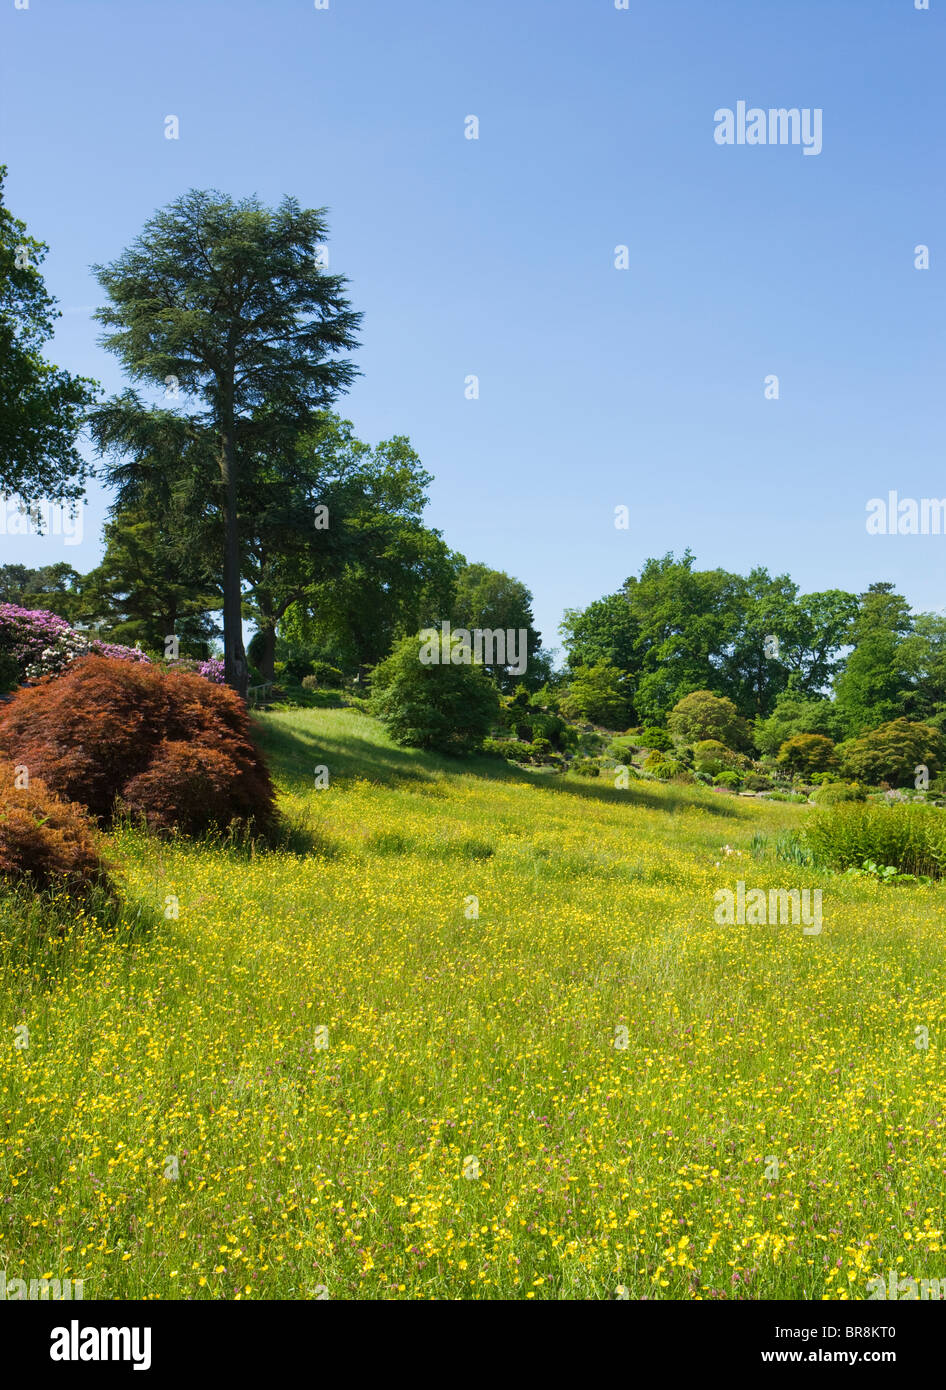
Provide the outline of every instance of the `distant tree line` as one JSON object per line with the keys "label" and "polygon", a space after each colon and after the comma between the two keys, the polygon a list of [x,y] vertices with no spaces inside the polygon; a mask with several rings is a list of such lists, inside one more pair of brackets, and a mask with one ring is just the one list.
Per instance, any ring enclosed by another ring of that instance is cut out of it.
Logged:
{"label": "distant tree line", "polygon": [[652,558],[615,593],[566,614],[561,630],[568,660],[564,681],[574,713],[611,726],[665,726],[672,709],[691,692],[708,691],[730,700],[741,718],[753,721],[758,747],[773,752],[793,733],[819,733],[834,739],[851,737],[899,718],[941,724],[946,716],[946,616],[913,612],[891,584],[880,581],[858,596],[838,589],[804,595],[788,575],[772,576],[762,567],[743,576],[720,569],[698,570],[689,550],[681,557]]}

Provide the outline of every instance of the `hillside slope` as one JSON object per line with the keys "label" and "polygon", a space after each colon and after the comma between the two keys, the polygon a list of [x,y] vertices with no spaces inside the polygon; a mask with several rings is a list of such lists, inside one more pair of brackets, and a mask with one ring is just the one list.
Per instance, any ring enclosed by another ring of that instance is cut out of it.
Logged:
{"label": "hillside slope", "polygon": [[[8,1274],[84,1277],[86,1298],[107,1297],[465,1297],[864,1298],[872,1274],[943,1275],[945,998],[943,890],[824,877],[749,845],[802,824],[806,809],[639,782],[628,790],[513,770],[496,760],[456,764],[393,747],[373,721],[350,710],[263,715],[259,723],[295,833],[292,852],[158,841],[127,829],[109,845],[139,922],[111,938],[78,929],[46,950],[41,970],[9,939],[1,995],[6,1024],[27,1023],[30,1046],[8,1052],[0,1109],[0,1244]],[[816,937],[795,926],[716,925],[713,893],[742,879],[748,887],[823,889],[824,930]],[[329,787],[315,788],[315,767],[328,767]]]}

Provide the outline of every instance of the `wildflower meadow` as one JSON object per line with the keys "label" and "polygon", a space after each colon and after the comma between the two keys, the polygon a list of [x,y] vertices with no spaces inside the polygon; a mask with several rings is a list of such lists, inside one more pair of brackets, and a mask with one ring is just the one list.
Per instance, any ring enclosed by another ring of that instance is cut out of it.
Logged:
{"label": "wildflower meadow", "polygon": [[[0,1246],[8,1275],[48,1269],[85,1282],[86,1298],[447,1298],[852,1299],[891,1268],[918,1277],[943,1269],[944,1079],[938,1040],[946,1023],[941,889],[835,876],[824,894],[824,932],[813,938],[796,925],[718,926],[712,911],[717,889],[773,880],[773,846],[808,813],[792,805],[723,799],[703,789],[647,784],[620,790],[479,761],[467,766],[394,746],[372,720],[352,710],[262,715],[259,725],[298,844],[265,852],[238,841],[160,843],[129,825],[112,831],[106,853],[121,864],[126,903],[105,931],[94,927],[89,908],[69,908],[61,933],[4,905],[1,996],[12,1057],[2,1083]],[[776,875],[789,888],[824,882],[812,870],[780,861]],[[327,789],[313,786],[316,762],[335,768]]]}

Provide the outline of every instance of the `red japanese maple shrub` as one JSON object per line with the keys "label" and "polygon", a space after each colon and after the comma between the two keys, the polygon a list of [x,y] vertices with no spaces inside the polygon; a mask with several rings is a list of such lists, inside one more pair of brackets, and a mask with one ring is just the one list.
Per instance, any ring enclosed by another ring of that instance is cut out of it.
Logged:
{"label": "red japanese maple shrub", "polygon": [[92,823],[80,805],[59,800],[39,778],[30,777],[12,763],[0,758],[0,877],[9,882],[28,881],[33,888],[42,889],[61,886],[71,891],[83,893],[94,885],[108,886],[107,867],[99,855]]}
{"label": "red japanese maple shrub", "polygon": [[253,742],[246,708],[236,693],[196,675],[162,671],[159,667],[92,656],[78,661],[62,675],[20,690],[0,711],[0,753],[24,765],[60,796],[79,802],[96,816],[106,820],[119,809],[138,813],[155,829],[179,828],[194,832],[240,820],[265,831],[275,819],[274,791],[267,768]]}

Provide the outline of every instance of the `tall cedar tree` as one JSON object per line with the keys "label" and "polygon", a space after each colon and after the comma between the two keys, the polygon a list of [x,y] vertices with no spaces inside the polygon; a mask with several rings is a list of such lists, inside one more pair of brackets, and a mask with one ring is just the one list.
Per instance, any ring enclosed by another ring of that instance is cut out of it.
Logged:
{"label": "tall cedar tree", "polygon": [[[254,458],[288,456],[292,441],[311,428],[312,418],[349,386],[357,371],[340,353],[355,347],[361,315],[352,311],[344,293],[346,279],[323,271],[321,250],[328,236],[325,209],[304,209],[288,197],[273,211],[252,197],[237,202],[217,192],[193,190],[152,217],[135,243],[113,264],[93,268],[110,302],[96,314],[107,330],[102,343],[119,357],[130,379],[179,392],[184,405],[170,409],[148,408],[132,390],[109,402],[93,416],[93,431],[100,448],[118,459],[165,456],[175,430],[201,454],[210,447],[217,462],[223,530],[222,583],[226,681],[245,695],[248,672],[242,637],[241,556],[238,517],[243,469],[253,467]],[[163,437],[165,449],[156,449],[155,436]]]}
{"label": "tall cedar tree", "polygon": [[72,375],[46,362],[41,355],[42,344],[51,337],[58,313],[39,271],[48,247],[29,236],[24,223],[14,217],[2,202],[6,167],[0,164],[0,493],[16,496],[27,506],[45,497],[59,501],[74,501],[81,497],[89,468],[76,449],[76,440],[87,408],[95,397],[95,382]]}

